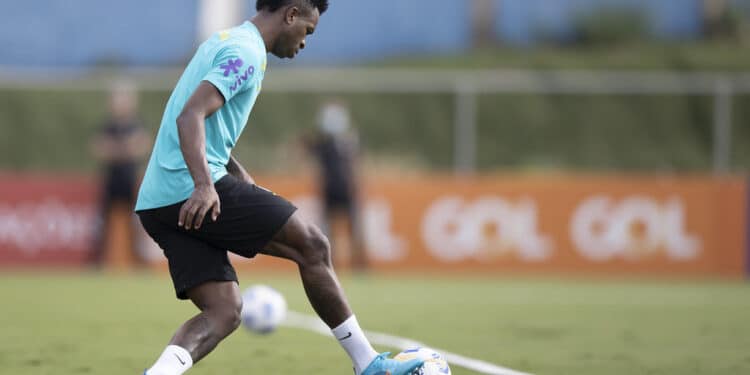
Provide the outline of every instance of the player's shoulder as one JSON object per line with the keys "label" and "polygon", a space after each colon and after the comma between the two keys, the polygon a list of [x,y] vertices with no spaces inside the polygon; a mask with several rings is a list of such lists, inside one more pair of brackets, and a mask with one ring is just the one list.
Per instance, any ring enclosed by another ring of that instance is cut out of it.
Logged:
{"label": "player's shoulder", "polygon": [[224,46],[231,46],[249,48],[257,44],[260,39],[254,26],[247,20],[245,23],[231,28],[218,31],[215,35],[214,38],[217,44]]}
{"label": "player's shoulder", "polygon": [[232,28],[219,31],[210,39],[215,54],[220,55],[226,54],[231,55],[239,55],[247,57],[263,54],[259,45],[262,41],[259,36],[255,34],[254,30],[246,23]]}

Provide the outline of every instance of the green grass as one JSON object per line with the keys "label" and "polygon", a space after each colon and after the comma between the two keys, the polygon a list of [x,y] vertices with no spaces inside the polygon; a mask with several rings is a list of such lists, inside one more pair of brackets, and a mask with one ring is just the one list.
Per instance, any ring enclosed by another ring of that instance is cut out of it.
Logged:
{"label": "green grass", "polygon": [[[645,282],[530,280],[450,276],[444,278],[417,276],[346,278],[342,280],[364,329],[409,337],[446,350],[535,374],[731,374],[750,373],[750,323],[750,288],[743,283],[693,282]],[[105,374],[114,375],[139,374],[155,360],[180,322],[190,317],[196,310],[188,303],[175,301],[169,280],[164,274],[121,276],[25,273],[4,273],[0,278],[0,362],[3,374]],[[192,374],[351,374],[350,365],[344,353],[332,339],[301,330],[284,328],[265,338],[239,330],[220,345],[218,349],[188,373]],[[268,283],[283,292],[293,310],[311,313],[296,276],[242,274],[242,288],[254,283]],[[453,375],[478,374],[453,365]]]}

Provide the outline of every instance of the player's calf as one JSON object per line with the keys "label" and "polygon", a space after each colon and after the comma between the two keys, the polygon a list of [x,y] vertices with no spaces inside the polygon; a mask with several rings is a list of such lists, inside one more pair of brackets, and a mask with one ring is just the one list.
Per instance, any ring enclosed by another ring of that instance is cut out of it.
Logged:
{"label": "player's calf", "polygon": [[324,266],[328,268],[332,268],[331,246],[329,240],[322,232],[322,231],[313,225],[310,225],[306,231],[306,236],[302,242],[303,244],[300,249],[303,262],[301,262],[300,266]]}

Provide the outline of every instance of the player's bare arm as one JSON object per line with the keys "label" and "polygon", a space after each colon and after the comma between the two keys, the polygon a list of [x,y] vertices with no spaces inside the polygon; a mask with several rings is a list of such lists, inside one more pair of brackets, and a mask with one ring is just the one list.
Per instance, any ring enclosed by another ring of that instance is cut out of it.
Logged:
{"label": "player's bare arm", "polygon": [[230,156],[229,162],[226,166],[228,173],[250,184],[255,184],[255,181],[242,165],[238,162],[234,156]]}
{"label": "player's bare arm", "polygon": [[183,204],[179,213],[178,225],[188,230],[200,228],[204,218],[210,209],[212,220],[216,221],[220,213],[220,201],[211,178],[206,155],[205,119],[210,116],[224,105],[224,98],[212,84],[203,80],[190,98],[177,119],[177,126],[182,154],[194,182],[195,188],[189,199]]}

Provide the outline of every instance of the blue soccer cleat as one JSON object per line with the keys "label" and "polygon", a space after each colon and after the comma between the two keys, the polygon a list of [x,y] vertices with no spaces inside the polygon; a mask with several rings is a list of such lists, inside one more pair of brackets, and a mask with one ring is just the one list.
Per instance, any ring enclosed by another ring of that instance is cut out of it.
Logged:
{"label": "blue soccer cleat", "polygon": [[422,367],[424,361],[419,359],[414,359],[407,361],[400,361],[388,358],[389,352],[385,352],[378,355],[360,375],[407,375],[416,374],[418,370]]}

